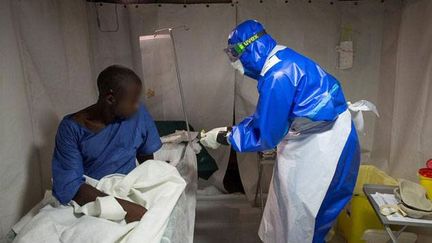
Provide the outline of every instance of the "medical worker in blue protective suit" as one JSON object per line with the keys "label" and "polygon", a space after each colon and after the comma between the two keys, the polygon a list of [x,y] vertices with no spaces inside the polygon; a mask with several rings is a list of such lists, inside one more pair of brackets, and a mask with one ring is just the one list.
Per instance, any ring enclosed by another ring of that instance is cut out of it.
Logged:
{"label": "medical worker in blue protective suit", "polygon": [[255,113],[232,128],[225,127],[217,128],[202,134],[201,142],[206,146],[215,149],[221,144],[229,144],[238,152],[264,151],[277,147],[278,158],[274,168],[273,177],[259,231],[260,238],[265,242],[291,243],[322,242],[340,212],[351,198],[359,168],[360,154],[358,138],[344,96],[340,83],[312,60],[290,49],[280,45],[267,33],[258,21],[248,20],[237,26],[229,36],[227,53],[234,67],[242,73],[258,81],[257,85],[259,98]]}

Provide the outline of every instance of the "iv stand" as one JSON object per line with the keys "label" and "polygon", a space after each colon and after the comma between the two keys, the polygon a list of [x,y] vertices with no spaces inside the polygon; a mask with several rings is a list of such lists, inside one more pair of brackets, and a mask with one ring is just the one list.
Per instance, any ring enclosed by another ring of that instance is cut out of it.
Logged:
{"label": "iv stand", "polygon": [[173,48],[174,55],[175,61],[176,72],[179,90],[181,98],[181,103],[187,130],[188,141],[190,145],[191,143],[190,130],[189,126],[189,122],[186,110],[185,108],[184,95],[181,78],[180,76],[178,64],[178,60],[176,52],[176,48],[174,38],[172,31],[176,29],[182,28],[183,30],[188,31],[189,29],[186,25],[182,25],[180,26],[172,27],[159,29],[154,31],[154,37],[155,37],[161,32],[168,31],[168,32],[170,36]]}

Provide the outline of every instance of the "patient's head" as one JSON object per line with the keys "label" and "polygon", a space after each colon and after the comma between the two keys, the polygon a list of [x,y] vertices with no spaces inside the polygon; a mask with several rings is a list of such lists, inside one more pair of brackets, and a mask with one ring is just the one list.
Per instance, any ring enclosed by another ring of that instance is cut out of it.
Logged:
{"label": "patient's head", "polygon": [[140,79],[135,72],[128,68],[118,65],[111,65],[103,70],[99,75],[97,79],[97,84],[99,92],[99,101],[108,106],[116,117],[122,118],[126,118],[131,116],[138,110],[142,84]]}

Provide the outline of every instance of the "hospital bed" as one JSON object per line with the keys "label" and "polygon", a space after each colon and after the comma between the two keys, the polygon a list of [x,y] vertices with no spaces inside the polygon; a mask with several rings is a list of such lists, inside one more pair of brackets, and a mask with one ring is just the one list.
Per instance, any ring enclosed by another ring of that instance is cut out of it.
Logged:
{"label": "hospital bed", "polygon": [[[196,170],[191,164],[198,164],[200,176],[205,179],[208,179],[217,168],[215,161],[204,148],[197,154],[191,149],[184,144],[183,145],[188,149],[176,167],[180,174],[187,183],[185,190],[180,197],[169,218],[168,225],[165,231],[162,243],[182,243],[193,242],[193,236],[195,219],[196,189],[197,177]],[[15,228],[19,228],[32,220],[34,216],[38,213],[40,209],[47,205],[52,198],[52,194],[48,191],[44,199],[39,203],[14,226],[7,236],[7,242],[12,242],[17,235],[15,231],[20,232]],[[158,121],[156,124],[160,135],[163,136],[170,134],[178,130],[185,130],[185,123],[181,121]],[[190,129],[193,130],[192,126]]]}
{"label": "hospital bed", "polygon": [[[202,145],[201,151],[197,155],[198,176],[206,180],[216,171],[219,169],[214,159]],[[186,125],[184,121],[155,121],[156,126],[160,136],[162,137],[173,133],[177,130],[187,130]],[[190,131],[194,131],[194,129],[190,124],[189,127]]]}

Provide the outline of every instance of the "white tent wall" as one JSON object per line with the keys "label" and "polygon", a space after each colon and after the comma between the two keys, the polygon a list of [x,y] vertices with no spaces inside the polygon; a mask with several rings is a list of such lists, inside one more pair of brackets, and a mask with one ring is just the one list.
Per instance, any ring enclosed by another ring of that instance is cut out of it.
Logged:
{"label": "white tent wall", "polygon": [[[90,39],[92,50],[92,62],[94,67],[93,80],[96,80],[98,74],[106,67],[113,64],[120,64],[131,68],[138,69],[140,65],[134,64],[132,49],[132,41],[129,20],[129,11],[121,5],[92,3],[87,3],[88,24],[89,28]],[[97,16],[99,16],[100,26],[100,30],[97,24]],[[141,75],[141,72],[136,72],[140,75]],[[116,18],[116,10],[118,16]]]}
{"label": "white tent wall", "polygon": [[[364,153],[363,161],[377,165],[396,177],[405,177],[416,181],[415,172],[431,155],[432,135],[431,114],[431,75],[432,2],[427,0],[407,1],[402,12],[399,0],[376,1],[366,0],[355,5],[351,2],[330,4],[330,1],[289,1],[269,0],[264,2],[243,0],[234,8],[230,4],[188,5],[186,9],[181,5],[144,5],[124,7],[118,4],[119,32],[101,32],[97,25],[95,4],[77,1],[40,0],[28,1],[0,0],[0,54],[0,138],[0,188],[2,195],[0,202],[0,243],[12,224],[42,197],[42,191],[50,187],[50,164],[56,129],[61,117],[95,102],[97,94],[95,84],[96,75],[109,64],[118,63],[132,68],[142,75],[142,67],[138,36],[151,33],[157,28],[183,24],[189,25],[191,31],[175,33],[182,76],[187,99],[185,103],[196,130],[231,124],[233,105],[235,104],[237,122],[252,113],[257,99],[256,82],[235,74],[221,50],[225,45],[227,35],[236,22],[251,18],[259,19],[280,44],[286,45],[314,59],[341,81],[348,100],[367,99],[377,104],[381,114],[380,120],[366,114],[366,135],[361,135],[363,151],[372,151],[371,155]],[[341,28],[349,24],[354,31],[354,67],[343,71],[337,69],[337,53],[335,49],[338,44]],[[255,155],[239,155],[240,172],[248,197],[253,194],[257,176]],[[115,27],[114,4],[98,6],[101,28],[110,31]],[[211,179],[220,186],[228,158],[228,149],[211,153],[217,157],[221,170]]]}
{"label": "white tent wall", "polygon": [[0,26],[2,35],[1,42],[1,114],[0,118],[1,124],[1,166],[2,175],[0,181],[2,197],[0,201],[1,227],[1,238],[10,230],[10,226],[41,198],[45,189],[50,188],[51,182],[50,164],[56,130],[60,119],[66,114],[91,103],[95,96],[95,87],[91,81],[87,22],[86,18],[85,5],[83,1],[61,1],[51,0],[29,1],[14,1],[2,0]]}
{"label": "white tent wall", "polygon": [[382,56],[389,55],[385,66],[383,67],[380,88],[380,97],[379,104],[383,104],[386,109],[386,115],[379,121],[375,136],[373,157],[381,167],[388,171],[395,177],[402,177],[417,181],[416,174],[418,168],[425,166],[426,160],[432,158],[432,125],[430,121],[432,112],[432,81],[431,77],[432,67],[432,2],[424,0],[406,1],[401,18],[397,44],[393,42],[389,42]]}
{"label": "white tent wall", "polygon": [[394,104],[395,80],[396,70],[398,41],[399,35],[400,20],[402,9],[397,8],[392,11],[386,11],[383,25],[387,27],[383,29],[383,36],[381,57],[380,80],[378,86],[380,96],[379,96],[376,104],[380,111],[380,118],[377,120],[375,130],[373,142],[373,149],[371,153],[371,159],[376,166],[388,172],[389,168],[390,147],[391,143]]}
{"label": "white tent wall", "polygon": [[26,94],[26,87],[16,35],[12,18],[11,6],[9,1],[0,1],[0,33],[2,33],[0,40],[0,136],[0,192],[2,196],[0,202],[0,242],[5,241],[4,237],[9,230],[11,225],[17,221],[29,208],[38,201],[41,194],[41,185],[39,173],[40,173],[37,155],[33,143],[31,120],[28,115],[30,110]]}
{"label": "white tent wall", "polygon": [[[378,85],[380,78],[381,53],[382,49],[383,32],[387,27],[382,24],[386,17],[385,13],[393,11],[400,8],[401,4],[399,0],[393,1],[387,1],[383,3],[371,0],[373,1],[363,1],[357,5],[350,3],[341,3],[341,17],[340,28],[350,26],[353,30],[354,56],[354,61],[353,68],[346,70],[335,70],[335,75],[341,82],[344,88],[346,99],[353,102],[363,99],[368,100],[376,104],[378,97]],[[365,122],[365,131],[359,134],[361,142],[362,152],[362,162],[366,163],[370,162],[370,151],[372,150],[373,136],[375,129],[375,124],[377,117],[371,113],[364,114]],[[378,107],[379,111],[382,108]]]}
{"label": "white tent wall", "polygon": [[[394,178],[407,178],[415,182],[418,180],[416,175],[418,169],[425,166],[425,161],[432,158],[432,125],[430,121],[432,117],[432,7],[432,1],[426,0],[406,0],[404,5],[400,19],[394,17],[397,12],[387,12],[385,25],[382,58],[381,77],[379,85],[379,94],[378,105],[382,111],[382,117],[378,120],[373,143],[372,160],[377,165],[391,174]],[[420,233],[418,242],[432,242],[432,232],[426,228],[416,230]]]}
{"label": "white tent wall", "polygon": [[85,7],[81,1],[37,0],[39,1],[14,1],[13,5],[16,16],[16,22],[20,49],[27,88],[27,96],[30,108],[30,117],[33,127],[34,145],[38,152],[41,165],[42,187],[48,189],[51,185],[51,159],[54,143],[54,138],[58,124],[64,115],[71,113],[94,102],[96,92],[95,85],[91,78],[91,73],[89,41]]}

